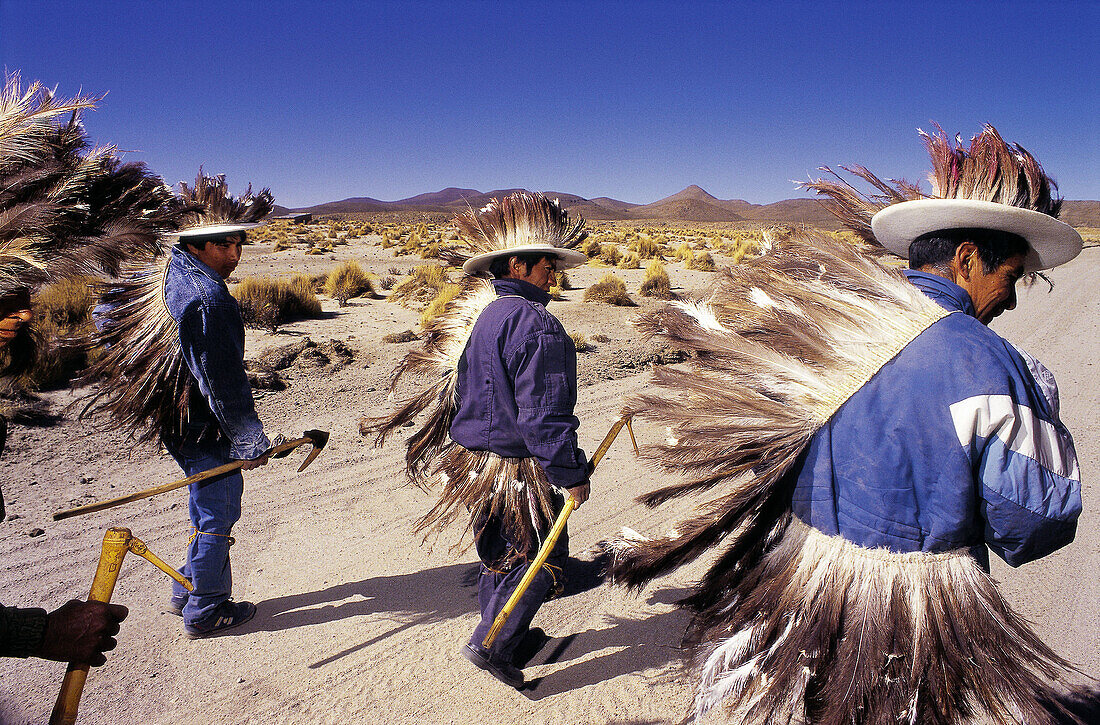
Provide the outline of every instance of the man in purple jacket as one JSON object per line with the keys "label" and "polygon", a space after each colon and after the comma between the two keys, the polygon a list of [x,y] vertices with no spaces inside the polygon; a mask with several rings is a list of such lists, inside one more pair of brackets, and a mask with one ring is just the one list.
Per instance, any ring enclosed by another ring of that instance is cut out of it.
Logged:
{"label": "man in purple jacket", "polygon": [[[474,257],[463,268],[468,274],[490,272],[499,298],[489,304],[477,319],[458,367],[458,405],[449,434],[456,443],[471,451],[489,451],[507,459],[534,458],[553,486],[567,491],[581,506],[589,497],[589,464],[577,441],[578,420],[573,413],[577,395],[576,348],[560,322],[545,309],[556,270],[582,263],[586,258],[577,251],[528,244],[524,248],[499,250]],[[534,615],[551,590],[561,585],[561,566],[568,553],[567,535],[563,534],[549,559],[518,604],[489,650],[481,646],[494,620],[515,589],[535,552],[525,550],[504,516],[494,511],[479,516],[474,523],[477,551],[482,562],[478,592],[481,620],[462,653],[474,664],[505,683],[518,688],[525,684],[521,670],[512,662],[517,647],[528,633]],[[531,518],[540,540],[551,526],[532,504],[524,515]],[[565,498],[557,492],[554,511],[560,511]]]}

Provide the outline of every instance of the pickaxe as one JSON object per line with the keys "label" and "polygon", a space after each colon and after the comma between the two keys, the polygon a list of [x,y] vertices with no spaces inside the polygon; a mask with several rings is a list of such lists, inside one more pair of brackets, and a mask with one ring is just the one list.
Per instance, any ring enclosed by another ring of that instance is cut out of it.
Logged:
{"label": "pickaxe", "polygon": [[[128,495],[53,513],[52,519],[57,521],[114,507],[180,488],[204,480],[236,470],[244,466],[249,461],[235,461],[179,480],[147,489]],[[290,451],[306,443],[312,444],[313,448],[298,469],[299,474],[316,458],[328,442],[329,433],[325,431],[311,430],[304,432],[303,438],[276,444],[264,454],[279,458],[288,455]]]}
{"label": "pickaxe", "polygon": [[[495,619],[482,645],[486,650],[490,647],[518,603],[548,558],[562,532],[571,513],[576,507],[576,501],[571,495],[566,501],[544,543],[517,586]],[[631,425],[631,416],[625,415],[616,422],[608,432],[593,455],[591,461],[592,472],[608,450],[622,428],[626,425],[637,455],[638,449]]]}

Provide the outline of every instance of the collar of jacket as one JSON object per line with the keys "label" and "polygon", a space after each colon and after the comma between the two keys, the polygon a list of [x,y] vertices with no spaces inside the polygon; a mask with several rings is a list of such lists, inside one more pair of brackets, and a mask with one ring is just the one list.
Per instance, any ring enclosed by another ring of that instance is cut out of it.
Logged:
{"label": "collar of jacket", "polygon": [[549,293],[534,285],[523,280],[512,278],[493,279],[492,283],[498,295],[518,295],[530,301],[546,306],[551,299]]}
{"label": "collar of jacket", "polygon": [[944,277],[934,274],[906,269],[904,273],[907,279],[927,296],[942,307],[952,311],[960,311],[972,317],[976,317],[976,312],[971,299],[966,290]]}
{"label": "collar of jacket", "polygon": [[226,282],[218,273],[185,249],[180,244],[172,247],[171,251],[175,260],[184,266],[192,269],[196,272],[201,274],[209,278],[222,286],[227,288]]}

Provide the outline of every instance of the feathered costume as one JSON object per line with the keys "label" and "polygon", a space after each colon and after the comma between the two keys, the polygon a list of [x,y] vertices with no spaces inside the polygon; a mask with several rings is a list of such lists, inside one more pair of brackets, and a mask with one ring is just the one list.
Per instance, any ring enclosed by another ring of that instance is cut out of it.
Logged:
{"label": "feathered costume", "polygon": [[273,209],[273,197],[267,188],[254,195],[250,186],[239,198],[230,194],[224,175],[207,176],[200,169],[193,188],[182,181],[176,204],[182,216],[173,229],[157,239],[155,248],[123,269],[119,279],[104,287],[97,313],[99,330],[92,342],[105,352],[86,372],[78,383],[85,384],[106,380],[111,384],[103,385],[86,404],[81,414],[104,412],[141,441],[155,440],[163,436],[179,436],[186,425],[191,396],[201,394],[192,388],[192,379],[183,360],[177,324],[164,304],[164,286],[171,248],[171,232],[223,224],[246,224],[259,222]]}
{"label": "feathered costume", "polygon": [[[702,298],[667,305],[638,319],[641,332],[696,354],[684,368],[656,368],[652,387],[628,399],[625,412],[669,425],[671,440],[645,453],[669,472],[687,471],[693,478],[645,494],[638,499],[650,507],[686,494],[720,492],[664,538],[648,539],[630,531],[604,545],[613,558],[609,571],[615,582],[636,588],[691,561],[718,544],[726,546],[683,604],[695,613],[686,635],[700,677],[691,720],[698,720],[721,704],[732,723],[949,724],[984,715],[1001,724],[1054,722],[1044,704],[1055,701],[1053,686],[1069,665],[1043,644],[1011,609],[968,550],[902,553],[865,547],[819,532],[792,516],[793,468],[817,431],[855,394],[924,331],[949,313],[894,271],[827,235],[801,231],[783,239],[769,238],[764,253],[720,274]],[[1056,210],[1047,179],[1027,152],[1009,147],[989,127],[968,150],[952,146],[944,136],[923,136],[932,154],[934,193],[972,196]],[[896,181],[894,188],[857,166],[854,171],[881,192],[865,198],[847,184],[818,181],[807,186],[832,197],[839,215],[868,243],[874,243],[869,221],[875,209],[923,195],[914,185]]]}
{"label": "feathered costume", "polygon": [[[438,480],[443,484],[439,500],[429,512],[415,523],[415,531],[428,537],[464,516],[470,516],[467,532],[482,513],[501,517],[504,527],[516,536],[516,555],[529,556],[538,548],[538,520],[553,521],[551,487],[540,464],[534,458],[505,458],[488,451],[471,451],[451,441],[448,435],[457,407],[456,392],[458,364],[480,313],[499,296],[488,279],[466,276],[462,281],[462,291],[425,328],[425,345],[409,352],[391,375],[391,394],[404,375],[417,375],[431,382],[420,392],[399,404],[395,412],[385,417],[361,420],[360,433],[374,437],[376,446],[381,446],[392,432],[426,412],[426,420],[407,440],[406,471],[410,481],[427,490]],[[466,248],[450,248],[440,254],[449,263],[460,267],[473,257],[493,251],[540,245],[572,250],[586,238],[583,218],[572,222],[558,202],[538,193],[521,192],[491,202],[479,211],[469,210],[455,219]]]}

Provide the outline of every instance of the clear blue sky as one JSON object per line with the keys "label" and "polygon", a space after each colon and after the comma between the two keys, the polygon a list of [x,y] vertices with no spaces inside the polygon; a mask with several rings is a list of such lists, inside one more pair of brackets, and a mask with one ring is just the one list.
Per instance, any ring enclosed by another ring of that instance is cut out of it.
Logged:
{"label": "clear blue sky", "polygon": [[806,179],[820,165],[861,163],[885,176],[922,179],[928,162],[914,130],[934,122],[969,139],[987,121],[1037,155],[1069,199],[1100,199],[1100,3],[1023,2],[713,3],[671,2],[213,2],[0,0],[0,65],[57,88],[60,95],[109,93],[85,122],[94,140],[128,150],[127,159],[144,161],[170,183],[193,178],[198,167],[227,174],[234,190],[249,182],[271,188],[280,204],[296,207],[356,196],[393,200],[449,186],[551,190],[646,203],[695,183],[717,196],[764,203],[798,195],[790,181]]}

